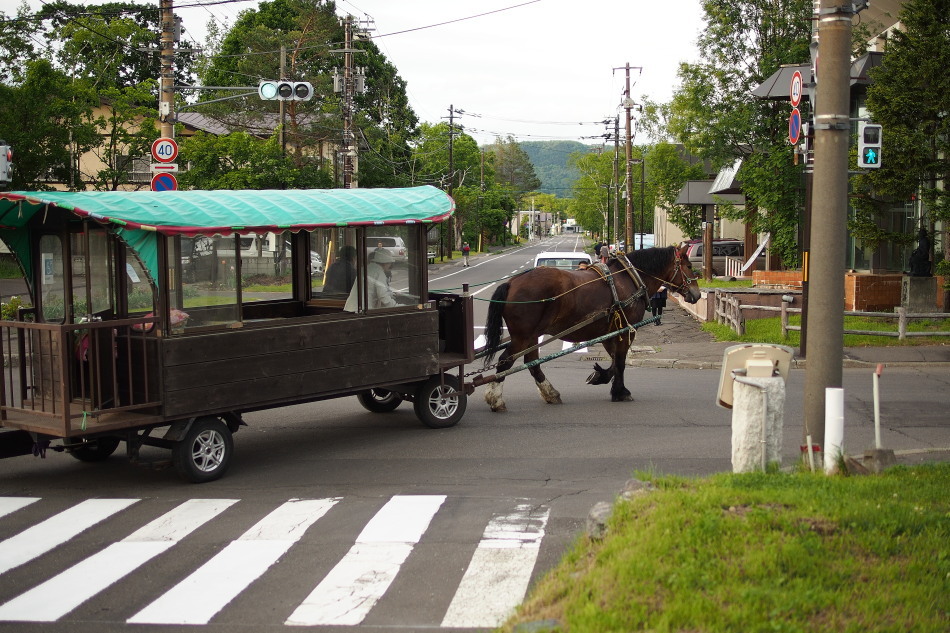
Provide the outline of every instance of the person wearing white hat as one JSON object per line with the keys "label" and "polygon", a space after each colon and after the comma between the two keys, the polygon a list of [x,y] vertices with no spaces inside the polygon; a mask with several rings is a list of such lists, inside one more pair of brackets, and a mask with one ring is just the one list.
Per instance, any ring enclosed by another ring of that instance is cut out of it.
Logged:
{"label": "person wearing white hat", "polygon": [[[368,309],[391,307],[398,305],[389,283],[390,272],[394,262],[393,255],[386,250],[381,248],[373,252],[372,259],[367,268],[367,291]],[[354,284],[344,306],[344,311],[356,312],[358,307],[358,284]]]}

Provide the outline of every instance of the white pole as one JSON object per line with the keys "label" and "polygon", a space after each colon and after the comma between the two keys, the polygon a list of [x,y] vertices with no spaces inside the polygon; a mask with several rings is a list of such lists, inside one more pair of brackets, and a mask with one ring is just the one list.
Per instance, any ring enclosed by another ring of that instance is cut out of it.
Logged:
{"label": "white pole", "polygon": [[825,444],[823,448],[825,473],[831,473],[839,454],[843,454],[844,412],[844,392],[843,388],[826,387],[825,392]]}
{"label": "white pole", "polygon": [[873,388],[874,422],[875,426],[875,449],[882,449],[880,426],[880,413],[879,390],[879,380],[883,370],[884,366],[878,363],[876,369],[872,376]]}

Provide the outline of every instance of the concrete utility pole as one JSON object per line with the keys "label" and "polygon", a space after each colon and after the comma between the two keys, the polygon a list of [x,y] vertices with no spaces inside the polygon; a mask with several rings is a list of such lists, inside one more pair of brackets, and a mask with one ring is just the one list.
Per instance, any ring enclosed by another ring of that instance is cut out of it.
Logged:
{"label": "concrete utility pole", "polygon": [[158,110],[159,114],[161,136],[167,138],[174,138],[174,103],[175,99],[174,76],[174,59],[175,49],[174,32],[175,24],[173,12],[172,0],[160,0],[160,20],[161,24],[160,47],[160,73]]}
{"label": "concrete utility pole", "polygon": [[824,450],[825,426],[825,388],[842,386],[843,310],[845,255],[850,134],[849,114],[851,31],[853,8],[849,0],[821,0],[818,17],[820,76],[816,87],[815,140],[810,253],[806,275],[809,282],[807,365],[805,379],[803,441],[809,437]]}

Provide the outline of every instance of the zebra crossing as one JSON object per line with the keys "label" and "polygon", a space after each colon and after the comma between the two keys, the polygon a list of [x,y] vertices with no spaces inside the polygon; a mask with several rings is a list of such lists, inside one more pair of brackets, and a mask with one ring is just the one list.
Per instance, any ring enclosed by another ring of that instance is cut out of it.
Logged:
{"label": "zebra crossing", "polygon": [[[486,337],[483,333],[479,333],[480,330],[484,330],[484,326],[476,326],[475,328],[476,334],[474,344],[474,349],[477,350],[484,347],[487,341]],[[564,351],[575,344],[567,341],[561,341],[561,350]],[[588,346],[574,351],[573,353],[581,354],[585,354],[589,352]],[[538,336],[538,343],[541,343],[546,337],[542,336]],[[507,329],[504,327],[503,331],[507,336]]]}
{"label": "zebra crossing", "polygon": [[[0,497],[0,622],[68,622],[71,614],[85,605],[94,605],[113,585],[126,585],[148,575],[150,566],[166,557],[184,556],[192,570],[186,576],[159,589],[126,612],[120,606],[110,605],[129,624],[204,625],[223,617],[265,573],[278,574],[296,545],[320,546],[321,539],[339,538],[321,530],[321,521],[338,509],[351,510],[368,500],[337,497],[310,499],[292,498],[272,508],[250,504],[248,512],[264,512],[251,527],[230,541],[225,537],[206,558],[186,556],[181,547],[200,528],[206,534],[226,521],[225,511],[243,507],[240,499],[188,499],[163,512],[153,511],[148,499],[85,499],[18,531],[9,523],[28,506],[42,514],[42,497]],[[351,546],[323,577],[287,578],[289,586],[313,586],[300,604],[289,604],[274,623],[289,626],[360,626],[383,599],[419,544],[430,535],[433,521],[441,512],[457,513],[460,502],[443,495],[395,495],[385,500],[373,499],[372,517],[362,525]],[[402,627],[447,628],[492,628],[501,624],[525,596],[550,516],[550,507],[523,499],[478,503],[485,526],[453,595],[447,591],[441,621],[397,622]],[[58,552],[67,552],[72,563],[47,578],[13,583],[12,575],[24,576],[32,564]],[[126,535],[116,529],[129,521],[123,518],[134,506],[147,521]],[[80,535],[98,527],[110,536],[94,546]]]}

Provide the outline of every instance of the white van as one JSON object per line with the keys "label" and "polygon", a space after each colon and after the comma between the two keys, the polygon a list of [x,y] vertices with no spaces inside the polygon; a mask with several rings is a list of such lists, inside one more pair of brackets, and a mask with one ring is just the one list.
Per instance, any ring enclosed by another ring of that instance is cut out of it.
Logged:
{"label": "white van", "polygon": [[585,252],[575,251],[546,251],[540,253],[535,257],[534,266],[547,266],[570,270],[577,269],[581,263],[591,264],[592,260],[591,256]]}

